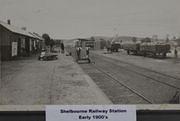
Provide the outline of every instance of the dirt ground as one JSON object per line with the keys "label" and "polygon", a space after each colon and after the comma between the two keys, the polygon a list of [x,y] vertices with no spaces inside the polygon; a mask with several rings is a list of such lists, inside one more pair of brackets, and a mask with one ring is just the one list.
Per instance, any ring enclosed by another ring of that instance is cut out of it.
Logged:
{"label": "dirt ground", "polygon": [[48,61],[38,61],[36,57],[25,58],[20,60],[2,62],[2,68],[1,66],[2,72],[0,94],[0,105],[30,105],[53,104],[110,104],[111,102],[105,95],[96,85],[91,79],[90,77],[85,74],[79,66],[73,61],[72,57],[62,54],[58,54],[58,60]]}

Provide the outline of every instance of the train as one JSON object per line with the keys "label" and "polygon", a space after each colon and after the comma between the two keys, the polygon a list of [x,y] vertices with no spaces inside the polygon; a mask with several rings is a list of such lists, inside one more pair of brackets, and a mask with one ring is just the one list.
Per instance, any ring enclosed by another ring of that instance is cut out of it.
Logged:
{"label": "train", "polygon": [[155,43],[150,42],[146,43],[123,43],[122,45],[122,49],[126,50],[128,55],[132,54],[137,55],[149,56],[148,55],[155,57],[159,56],[166,57],[167,53],[171,52],[170,51],[170,44],[164,43]]}
{"label": "train", "polygon": [[118,42],[113,42],[110,47],[111,52],[118,52],[119,50],[120,48],[121,50],[121,44]]}
{"label": "train", "polygon": [[[107,48],[107,50],[113,52],[117,52],[121,49],[125,50],[126,51],[128,55],[139,55],[143,56],[162,57],[166,57],[168,52],[169,54],[171,49],[171,48],[170,44],[164,42],[164,43],[157,41],[158,42],[154,42],[150,40],[148,41],[139,41],[135,42],[131,41],[104,41],[99,44],[102,44],[103,46],[103,48]],[[95,41],[82,39],[77,39],[79,40],[74,41],[73,47],[80,47],[84,50],[87,46],[88,47],[93,50],[95,46]],[[83,53],[82,55],[84,55]]]}

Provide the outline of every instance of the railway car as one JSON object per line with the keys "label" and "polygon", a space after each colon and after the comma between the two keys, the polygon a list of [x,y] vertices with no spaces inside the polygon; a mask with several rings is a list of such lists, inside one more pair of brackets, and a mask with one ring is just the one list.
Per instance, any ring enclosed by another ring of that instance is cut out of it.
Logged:
{"label": "railway car", "polygon": [[150,43],[124,43],[122,46],[123,49],[126,50],[128,55],[130,54],[141,55],[145,56],[149,55],[154,57],[159,56],[166,57],[167,53],[170,52],[170,44],[166,44]]}
{"label": "railway car", "polygon": [[111,52],[118,52],[119,49],[121,49],[121,44],[117,42],[115,42],[111,44]]}
{"label": "railway car", "polygon": [[122,49],[126,50],[128,55],[132,53],[134,54],[138,54],[140,51],[140,44],[138,43],[125,43],[123,44],[122,45]]}
{"label": "railway car", "polygon": [[166,57],[166,55],[169,51],[170,53],[170,45],[168,44],[161,44],[147,43],[142,43],[140,46],[140,52],[142,52],[145,56],[148,55],[153,55],[151,56],[156,57],[158,55],[159,56]]}

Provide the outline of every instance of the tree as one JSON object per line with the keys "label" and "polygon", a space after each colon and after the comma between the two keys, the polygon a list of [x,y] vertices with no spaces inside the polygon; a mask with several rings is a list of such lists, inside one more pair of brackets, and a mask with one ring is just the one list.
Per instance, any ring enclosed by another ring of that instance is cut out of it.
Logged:
{"label": "tree", "polygon": [[137,38],[135,37],[133,37],[132,40],[135,44],[137,42]]}
{"label": "tree", "polygon": [[43,37],[45,41],[45,45],[47,46],[51,44],[51,40],[49,35],[45,33],[45,34],[42,35],[42,37]]}
{"label": "tree", "polygon": [[50,38],[50,36],[49,35],[45,33],[45,34],[42,35],[42,37],[43,37],[45,41],[45,45],[48,46],[50,46],[50,51],[52,51],[52,48],[54,44],[54,40]]}

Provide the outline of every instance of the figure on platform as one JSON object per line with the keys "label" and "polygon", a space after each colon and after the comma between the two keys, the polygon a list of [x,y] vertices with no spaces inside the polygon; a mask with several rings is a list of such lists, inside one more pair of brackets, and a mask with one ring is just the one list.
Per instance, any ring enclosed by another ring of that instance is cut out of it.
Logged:
{"label": "figure on platform", "polygon": [[76,52],[77,52],[77,56],[78,58],[76,59],[80,60],[81,56],[80,58],[81,54],[81,47],[77,47]]}
{"label": "figure on platform", "polygon": [[64,51],[64,45],[62,41],[61,43],[61,52],[63,55]]}
{"label": "figure on platform", "polygon": [[89,47],[86,47],[86,55],[88,59],[89,57]]}
{"label": "figure on platform", "polygon": [[178,52],[176,46],[174,52],[175,58],[179,57],[178,56]]}

